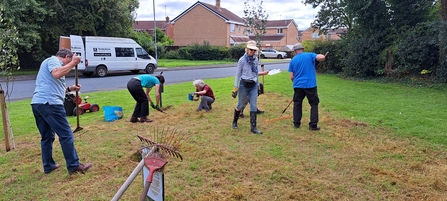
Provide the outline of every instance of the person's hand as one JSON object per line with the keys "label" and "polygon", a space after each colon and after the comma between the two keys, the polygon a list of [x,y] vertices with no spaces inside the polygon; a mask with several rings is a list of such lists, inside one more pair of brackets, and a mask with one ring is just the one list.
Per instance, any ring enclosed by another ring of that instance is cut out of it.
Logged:
{"label": "person's hand", "polygon": [[154,109],[156,109],[156,107],[152,101],[150,104],[150,106]]}
{"label": "person's hand", "polygon": [[76,65],[80,63],[81,59],[81,57],[77,55],[76,54],[75,52],[72,57],[72,61],[70,62],[72,62]]}
{"label": "person's hand", "polygon": [[232,92],[232,97],[235,98],[237,97],[238,87],[234,87],[233,91]]}
{"label": "person's hand", "polygon": [[159,105],[157,105],[153,108],[160,111],[161,109]]}
{"label": "person's hand", "polygon": [[194,97],[193,101],[198,101],[200,99],[198,97]]}

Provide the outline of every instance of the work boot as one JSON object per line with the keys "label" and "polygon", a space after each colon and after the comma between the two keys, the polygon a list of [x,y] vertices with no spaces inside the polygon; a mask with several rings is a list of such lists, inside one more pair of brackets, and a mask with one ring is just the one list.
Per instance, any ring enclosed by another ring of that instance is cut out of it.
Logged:
{"label": "work boot", "polygon": [[140,119],[140,123],[143,123],[148,122],[149,123],[154,121],[150,119],[149,119],[146,117],[141,117]]}
{"label": "work boot", "polygon": [[232,125],[233,129],[234,129],[238,128],[237,123],[237,122],[239,118],[239,114],[240,116],[241,111],[237,111],[235,108],[234,113],[234,117]]}
{"label": "work boot", "polygon": [[135,123],[139,121],[137,117],[131,117],[130,122]]}
{"label": "work boot", "polygon": [[251,110],[250,113],[250,118],[251,132],[255,134],[261,134],[263,133],[256,128],[256,123],[257,115],[256,111],[252,112]]}
{"label": "work boot", "polygon": [[264,111],[257,109],[256,113],[259,114],[263,114],[264,112]]}

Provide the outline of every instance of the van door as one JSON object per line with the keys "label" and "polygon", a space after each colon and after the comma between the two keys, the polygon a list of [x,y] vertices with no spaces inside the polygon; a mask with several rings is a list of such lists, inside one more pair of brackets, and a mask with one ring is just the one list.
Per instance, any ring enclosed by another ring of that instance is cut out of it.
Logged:
{"label": "van door", "polygon": [[136,60],[136,56],[135,51],[133,47],[115,47],[117,69],[122,70],[129,70],[133,71],[135,70],[139,70],[138,67]]}
{"label": "van door", "polygon": [[[141,69],[145,69],[147,64],[150,62],[151,58],[147,52],[142,48],[136,48],[137,56],[138,68]],[[153,60],[152,62],[154,62]]]}
{"label": "van door", "polygon": [[82,37],[77,35],[70,35],[71,49],[72,52],[81,57],[81,60],[79,64],[78,63],[78,68],[79,70],[83,70],[86,68],[85,61],[85,49],[84,44],[82,40]]}

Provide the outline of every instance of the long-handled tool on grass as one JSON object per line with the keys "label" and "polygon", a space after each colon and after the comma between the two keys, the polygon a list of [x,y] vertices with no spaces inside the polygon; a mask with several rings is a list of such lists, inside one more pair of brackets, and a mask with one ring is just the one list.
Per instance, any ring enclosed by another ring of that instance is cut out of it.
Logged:
{"label": "long-handled tool on grass", "polygon": [[[83,129],[84,128],[80,127],[79,116],[80,115],[78,111],[79,111],[79,96],[78,91],[77,89],[75,93],[76,99],[76,106],[77,110],[76,108],[77,125],[76,129],[72,132],[74,133],[77,132]],[[76,65],[75,68],[75,86],[78,86],[78,65]]]}
{"label": "long-handled tool on grass", "polygon": [[179,147],[189,136],[185,133],[180,133],[177,128],[167,127],[160,128],[154,127],[151,139],[138,135],[137,136],[140,140],[142,142],[146,144],[143,148],[150,149],[150,152],[142,159],[134,170],[112,199],[112,201],[118,201],[122,195],[146,164],[146,166],[150,172],[145,182],[145,186],[141,195],[140,196],[140,200],[146,200],[147,194],[149,190],[153,178],[153,174],[157,171],[164,168],[166,164],[169,157],[174,157],[179,158],[183,161],[183,158],[179,152]]}
{"label": "long-handled tool on grass", "polygon": [[271,119],[267,120],[265,120],[265,123],[268,123],[281,120],[286,119],[290,119],[291,117],[292,116],[288,116],[282,117],[282,116],[286,111],[293,101],[293,99],[292,99],[287,106],[282,112],[278,118]]}

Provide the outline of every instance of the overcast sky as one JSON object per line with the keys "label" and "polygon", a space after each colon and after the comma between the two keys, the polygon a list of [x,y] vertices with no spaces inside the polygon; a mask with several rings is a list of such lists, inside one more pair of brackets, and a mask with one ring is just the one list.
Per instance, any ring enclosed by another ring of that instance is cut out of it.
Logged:
{"label": "overcast sky", "polygon": [[[310,25],[318,11],[317,9],[313,9],[310,5],[306,6],[300,1],[282,0],[264,0],[262,6],[268,15],[268,20],[294,19],[298,26],[299,30],[307,29]],[[197,2],[197,0],[143,0],[139,0],[140,4],[137,13],[137,20],[154,20],[154,11],[153,5],[155,1],[155,20],[165,20],[166,15],[172,20],[188,8]],[[241,17],[245,16],[243,12],[245,0],[221,0],[221,7],[226,9]],[[216,0],[201,0],[201,2],[216,5]],[[251,6],[255,6],[262,1],[260,0],[256,0],[254,4],[251,0],[250,3]]]}

